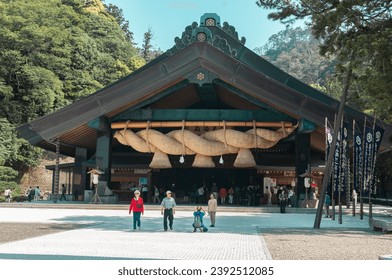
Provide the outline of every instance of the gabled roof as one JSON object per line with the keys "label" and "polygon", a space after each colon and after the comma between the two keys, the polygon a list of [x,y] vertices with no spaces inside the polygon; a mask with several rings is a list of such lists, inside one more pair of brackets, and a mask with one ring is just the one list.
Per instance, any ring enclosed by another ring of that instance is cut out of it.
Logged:
{"label": "gabled roof", "polygon": [[[170,99],[188,107],[198,100],[194,92],[194,85],[214,84],[219,98],[232,106],[253,106],[257,109],[264,109],[280,111],[296,120],[305,119],[322,128],[326,117],[332,121],[339,106],[339,101],[305,84],[276,67],[244,46],[245,38],[239,39],[234,28],[225,23],[220,28],[220,18],[215,14],[205,14],[200,26],[194,23],[186,28],[181,38],[174,39],[176,43],[173,48],[131,74],[85,98],[52,113],[37,119],[18,128],[20,135],[32,144],[48,150],[55,150],[53,139],[59,139],[61,144],[61,153],[73,156],[76,146],[94,150],[96,143],[96,130],[88,126],[90,122],[100,117],[113,118],[126,111],[153,106],[159,102],[163,103]],[[346,120],[350,124],[354,118],[359,126],[363,125],[365,114],[346,105]],[[379,123],[386,128],[382,145],[384,148],[391,149],[392,126]],[[214,18],[216,25],[207,26],[206,21]]]}

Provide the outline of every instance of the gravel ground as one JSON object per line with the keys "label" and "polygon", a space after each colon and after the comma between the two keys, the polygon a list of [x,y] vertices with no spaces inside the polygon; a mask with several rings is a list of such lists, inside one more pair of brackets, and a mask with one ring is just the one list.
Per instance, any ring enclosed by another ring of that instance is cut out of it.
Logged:
{"label": "gravel ground", "polygon": [[335,230],[321,229],[317,230],[309,229],[270,229],[261,233],[265,240],[271,255],[274,260],[377,260],[380,255],[392,255],[392,234],[388,234],[369,230],[353,230],[348,229],[339,231]]}
{"label": "gravel ground", "polygon": [[1,232],[0,237],[0,244],[40,236],[74,229],[80,227],[80,225],[68,224],[50,224],[44,223],[40,224],[34,223],[0,223]]}

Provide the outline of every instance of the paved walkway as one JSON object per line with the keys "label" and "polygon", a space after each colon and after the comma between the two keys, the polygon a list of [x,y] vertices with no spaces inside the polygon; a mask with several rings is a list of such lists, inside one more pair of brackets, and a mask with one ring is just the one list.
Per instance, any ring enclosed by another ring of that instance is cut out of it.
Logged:
{"label": "paved walkway", "polygon": [[[17,223],[54,223],[79,225],[76,229],[0,244],[0,259],[29,259],[48,260],[55,259],[59,260],[72,259],[77,260],[90,259],[141,259],[169,259],[192,260],[198,259],[209,260],[267,260],[272,258],[259,231],[271,228],[312,228],[315,216],[311,214],[291,213],[286,214],[251,211],[238,212],[235,208],[219,212],[217,216],[217,224],[215,228],[210,228],[207,233],[193,232],[192,223],[192,207],[179,209],[175,216],[173,231],[163,232],[162,217],[156,207],[151,207],[142,218],[142,231],[132,231],[132,219],[128,215],[125,204],[121,209],[78,209],[59,209],[51,207],[30,208],[20,207],[7,207],[3,204],[0,210],[0,223],[8,222]],[[358,216],[344,215],[342,224],[332,220],[323,218],[321,228],[369,228],[367,216],[361,221]],[[209,226],[209,217],[204,221]]]}

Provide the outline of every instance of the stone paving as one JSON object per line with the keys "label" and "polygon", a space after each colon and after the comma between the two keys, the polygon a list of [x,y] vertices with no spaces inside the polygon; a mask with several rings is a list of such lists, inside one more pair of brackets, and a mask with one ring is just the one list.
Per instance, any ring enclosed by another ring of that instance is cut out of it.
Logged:
{"label": "stone paving", "polygon": [[[264,248],[262,237],[257,233],[258,215],[227,213],[221,214],[217,220],[217,227],[211,228],[208,233],[193,232],[192,223],[192,212],[178,211],[175,216],[173,231],[163,232],[162,217],[159,211],[148,211],[142,218],[142,231],[132,231],[132,218],[127,215],[127,211],[115,210],[52,209],[0,208],[0,222],[28,223],[69,223],[81,225],[77,229],[6,243],[0,245],[0,259],[7,259],[162,259],[247,259],[258,260],[270,258],[268,251]],[[206,218],[207,225],[210,219]]]}
{"label": "stone paving", "polygon": [[[26,208],[22,207],[10,208],[1,206],[0,210],[0,223],[33,223],[68,224],[77,225],[76,229],[67,230],[55,233],[0,244],[0,259],[15,259],[62,260],[71,259],[75,260],[116,259],[145,259],[214,260],[269,260],[271,256],[260,232],[273,228],[293,229],[298,228],[312,228],[315,216],[311,214],[293,213],[284,214],[274,213],[235,211],[226,210],[218,213],[216,226],[205,233],[193,232],[192,223],[192,211],[193,207],[189,207],[189,211],[181,210],[176,212],[173,231],[163,232],[162,217],[158,209],[147,210],[142,219],[142,230],[132,231],[132,219],[125,208],[112,210],[88,209]],[[321,226],[325,228],[369,228],[367,217],[362,220],[345,214],[343,224],[323,218]],[[205,224],[209,226],[209,218],[205,217]]]}

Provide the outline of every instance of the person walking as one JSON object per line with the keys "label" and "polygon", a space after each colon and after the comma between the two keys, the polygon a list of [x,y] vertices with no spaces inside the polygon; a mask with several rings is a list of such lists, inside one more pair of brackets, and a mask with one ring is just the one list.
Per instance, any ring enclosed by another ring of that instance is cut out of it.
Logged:
{"label": "person walking", "polygon": [[141,215],[144,215],[144,204],[143,199],[144,198],[140,197],[140,192],[141,191],[137,190],[134,192],[134,196],[131,200],[131,202],[129,208],[129,216],[133,210],[133,230],[136,231],[136,225],[140,231],[141,229]]}
{"label": "person walking", "polygon": [[215,196],[214,193],[211,193],[210,196],[210,198],[208,202],[208,206],[207,211],[210,217],[211,223],[210,227],[215,227],[215,220],[217,208],[217,201]]}
{"label": "person walking", "polygon": [[175,199],[171,197],[172,193],[169,189],[167,192],[166,190],[166,197],[162,200],[161,205],[162,206],[161,213],[163,216],[163,221],[164,231],[168,231],[168,225],[167,220],[169,220],[169,226],[171,231],[173,228],[173,223],[175,211],[176,204]]}
{"label": "person walking", "polygon": [[67,200],[66,197],[66,188],[65,184],[62,184],[62,193],[60,198],[60,202],[64,197],[65,202]]}

